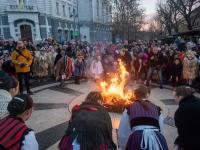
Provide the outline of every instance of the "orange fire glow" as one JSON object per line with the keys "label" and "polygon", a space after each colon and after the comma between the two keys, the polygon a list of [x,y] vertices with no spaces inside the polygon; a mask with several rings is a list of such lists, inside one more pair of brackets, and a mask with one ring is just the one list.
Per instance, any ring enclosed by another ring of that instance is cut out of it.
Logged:
{"label": "orange fire glow", "polygon": [[109,76],[109,80],[106,82],[107,81],[100,82],[100,88],[102,92],[102,96],[104,97],[104,105],[106,106],[119,105],[117,106],[121,105],[122,107],[130,104],[133,102],[134,94],[131,90],[126,89],[126,85],[129,73],[127,71],[124,64],[121,60],[118,60],[119,67],[118,68],[117,72]]}

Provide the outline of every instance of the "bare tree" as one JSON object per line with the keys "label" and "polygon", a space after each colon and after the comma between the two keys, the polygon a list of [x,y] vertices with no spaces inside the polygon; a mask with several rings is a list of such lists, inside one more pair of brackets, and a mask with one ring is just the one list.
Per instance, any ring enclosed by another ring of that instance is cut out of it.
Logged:
{"label": "bare tree", "polygon": [[113,0],[113,31],[114,35],[120,35],[121,38],[131,40],[136,39],[136,35],[137,31],[139,31],[142,26],[143,20],[143,9],[140,8],[139,0]]}
{"label": "bare tree", "polygon": [[160,22],[164,25],[167,30],[169,35],[173,34],[172,33],[172,28],[177,33],[179,28],[180,18],[181,18],[178,11],[171,2],[171,0],[168,0],[164,2],[160,0],[157,4],[157,12],[159,19]]}
{"label": "bare tree", "polygon": [[177,9],[179,13],[183,16],[184,20],[186,21],[188,30],[192,30],[194,26],[195,22],[197,18],[198,16],[199,18],[200,13],[200,9],[197,9],[195,13],[194,12],[195,9],[200,6],[200,0],[169,0],[172,5],[173,5],[175,9]]}

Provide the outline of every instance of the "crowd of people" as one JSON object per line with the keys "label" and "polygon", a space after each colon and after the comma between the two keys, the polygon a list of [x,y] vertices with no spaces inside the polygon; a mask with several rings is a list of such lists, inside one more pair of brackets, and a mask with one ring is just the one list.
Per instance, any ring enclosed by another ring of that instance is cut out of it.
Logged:
{"label": "crowd of people", "polygon": [[[80,84],[81,79],[86,79],[92,77],[96,82],[107,78],[108,74],[116,72],[118,65],[118,60],[120,59],[129,73],[128,82],[137,82],[138,87],[133,90],[136,100],[128,108],[124,110],[121,120],[118,134],[119,140],[118,139],[119,146],[114,143],[112,136],[112,123],[108,112],[102,104],[103,98],[100,92],[94,91],[88,94],[84,102],[80,105],[76,105],[73,109],[69,125],[58,146],[59,150],[114,150],[118,147],[124,150],[139,150],[143,149],[154,150],[168,150],[168,146],[165,138],[163,135],[163,118],[161,112],[161,108],[149,101],[150,89],[149,87],[152,82],[159,80],[160,89],[163,85],[170,82],[174,88],[173,94],[176,102],[180,105],[174,116],[176,126],[178,131],[178,136],[175,143],[179,150],[196,150],[200,149],[198,138],[200,134],[199,125],[200,127],[200,99],[194,96],[194,89],[190,86],[195,86],[199,88],[200,82],[193,82],[199,80],[200,73],[199,71],[200,53],[200,43],[195,43],[190,41],[180,45],[179,38],[177,38],[174,44],[164,44],[159,41],[141,41],[129,43],[126,41],[116,44],[99,42],[91,44],[84,42],[58,43],[51,38],[36,44],[20,40],[16,42],[12,40],[4,41],[0,39],[0,89],[0,149],[9,149],[38,150],[39,148],[34,132],[25,123],[31,116],[33,109],[33,100],[29,95],[33,94],[30,88],[30,79],[37,79],[37,83],[49,77],[53,77],[56,81],[60,81],[60,88],[65,88],[65,80],[73,79],[75,84]],[[24,95],[24,84],[28,93]],[[195,131],[191,132],[194,127]],[[184,84],[188,86],[180,86]]]}
{"label": "crowd of people", "polygon": [[[190,41],[180,44],[181,39],[177,38],[173,44],[167,44],[156,41],[151,41],[147,42],[143,41],[128,43],[128,41],[124,41],[124,43],[116,43],[118,44],[96,42],[96,43],[89,44],[86,42],[71,42],[58,43],[51,38],[50,38],[36,44],[25,41],[20,41],[16,42],[11,39],[7,41],[0,40],[0,69],[3,70],[9,74],[17,76],[21,80],[20,73],[28,72],[28,75],[23,75],[25,79],[30,77],[36,79],[37,82],[44,81],[49,77],[54,77],[56,81],[60,80],[62,88],[64,85],[64,81],[68,79],[74,79],[76,84],[79,84],[81,78],[88,78],[93,77],[96,81],[106,77],[107,74],[116,70],[118,58],[122,60],[126,66],[127,71],[130,73],[130,78],[138,82],[144,82],[148,87],[150,83],[155,80],[158,80],[162,89],[164,84],[172,84],[172,86],[185,85],[194,86],[198,91],[199,84],[194,81],[199,81],[200,73],[199,69],[200,59],[200,43],[194,43]],[[18,65],[14,59],[19,59],[18,61],[22,60],[28,63],[28,66],[23,66],[23,64]],[[27,91],[32,94],[26,83]],[[28,62],[23,55],[28,55]],[[24,53],[19,52],[24,50]]]}

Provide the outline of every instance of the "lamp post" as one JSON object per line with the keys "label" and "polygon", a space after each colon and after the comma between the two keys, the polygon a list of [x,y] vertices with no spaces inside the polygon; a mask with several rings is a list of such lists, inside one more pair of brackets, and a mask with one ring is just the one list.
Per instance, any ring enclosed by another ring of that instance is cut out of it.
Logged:
{"label": "lamp post", "polygon": [[70,16],[71,19],[73,16],[73,39],[75,39],[75,33],[76,25],[76,21],[77,15],[74,8],[73,7],[73,11],[71,15]]}
{"label": "lamp post", "polygon": [[[77,34],[76,31],[75,32],[76,28],[76,19],[77,21],[77,25],[79,38],[80,36],[80,31],[79,22],[78,9],[78,0],[76,0],[76,11],[73,7],[73,11],[71,15],[70,16],[71,19],[73,16],[73,25],[74,23],[73,27],[73,31],[74,29],[73,34],[73,39],[75,39],[75,38]],[[75,34],[76,33],[76,35]]]}

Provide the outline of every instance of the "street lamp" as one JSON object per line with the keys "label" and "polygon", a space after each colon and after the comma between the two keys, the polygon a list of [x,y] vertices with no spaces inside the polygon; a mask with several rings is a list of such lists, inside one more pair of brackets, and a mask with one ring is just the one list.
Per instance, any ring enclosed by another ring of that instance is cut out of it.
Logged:
{"label": "street lamp", "polygon": [[[80,36],[80,31],[79,22],[78,9],[78,0],[76,0],[76,11],[74,7],[73,10],[73,11],[71,15],[70,16],[71,19],[73,17],[74,28],[73,35],[73,39],[75,39],[75,37],[79,35]],[[76,28],[76,18],[77,20],[77,25],[78,31],[79,33],[77,34],[76,30],[75,32]],[[76,32],[76,36],[75,34]]]}
{"label": "street lamp", "polygon": [[73,16],[73,22],[74,26],[73,24],[73,31],[74,29],[73,34],[73,39],[75,39],[75,35],[76,23],[76,19],[78,16],[75,11],[75,9],[73,9],[73,12],[70,16],[71,19]]}

